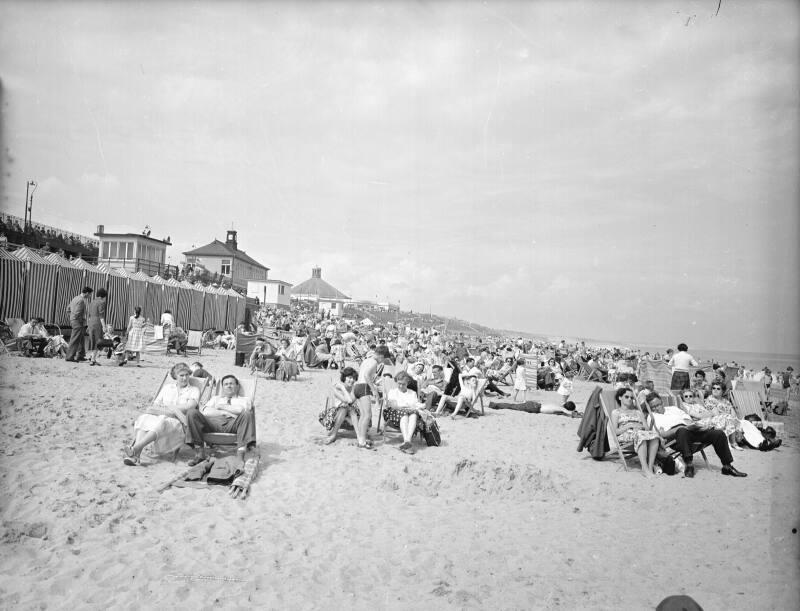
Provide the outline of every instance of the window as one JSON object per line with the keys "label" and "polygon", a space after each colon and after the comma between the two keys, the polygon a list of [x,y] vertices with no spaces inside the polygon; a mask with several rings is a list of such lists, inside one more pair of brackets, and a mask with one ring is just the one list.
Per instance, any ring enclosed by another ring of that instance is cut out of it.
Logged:
{"label": "window", "polygon": [[231,260],[229,259],[222,259],[221,264],[221,269],[220,273],[223,275],[230,275],[231,273]]}
{"label": "window", "polygon": [[285,286],[283,285],[278,285],[278,294],[280,295],[284,295],[285,293]]}
{"label": "window", "polygon": [[110,243],[108,242],[104,242],[103,245],[102,254],[102,258],[108,258],[109,256],[109,251]]}
{"label": "window", "polygon": [[132,242],[126,242],[126,247],[125,258],[132,259],[134,256],[134,243]]}

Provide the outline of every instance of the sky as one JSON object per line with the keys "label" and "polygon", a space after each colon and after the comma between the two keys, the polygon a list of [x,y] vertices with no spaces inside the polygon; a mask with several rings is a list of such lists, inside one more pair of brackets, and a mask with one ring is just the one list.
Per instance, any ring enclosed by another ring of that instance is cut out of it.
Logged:
{"label": "sky", "polygon": [[158,2],[0,2],[0,78],[2,82],[2,210],[23,217],[26,181],[37,180],[32,220],[89,235],[102,223],[108,232],[139,232],[149,224],[155,237],[171,236],[170,262],[180,263],[183,252],[237,229],[240,248],[270,268],[270,277],[300,284],[319,265],[324,279],[354,298],[398,302],[403,310],[430,311],[500,328],[567,337],[759,352],[800,353],[798,136],[800,4],[789,1],[718,2],[616,2]]}

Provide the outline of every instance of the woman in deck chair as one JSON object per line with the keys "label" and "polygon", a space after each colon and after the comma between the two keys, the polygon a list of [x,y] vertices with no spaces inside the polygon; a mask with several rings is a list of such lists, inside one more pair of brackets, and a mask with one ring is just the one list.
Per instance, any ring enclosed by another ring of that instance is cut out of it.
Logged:
{"label": "woman in deck chair", "polygon": [[648,428],[641,410],[636,407],[634,391],[627,387],[623,387],[616,390],[615,397],[618,407],[612,411],[611,416],[612,429],[623,451],[627,447],[633,447],[639,458],[643,475],[648,478],[654,476],[654,466],[660,443],[659,437],[657,432]]}
{"label": "woman in deck chair", "polygon": [[179,449],[186,442],[185,415],[189,409],[198,405],[199,397],[199,389],[189,384],[191,369],[184,363],[178,363],[170,370],[170,376],[175,380],[175,384],[164,384],[154,403],[152,413],[145,413],[138,417],[134,425],[135,441],[124,449],[125,455],[124,464],[130,466],[139,465],[142,450],[149,444],[153,444],[153,452],[158,455],[168,454]]}
{"label": "woman in deck chair", "polygon": [[415,451],[412,440],[415,432],[424,433],[425,422],[420,418],[420,412],[424,410],[424,405],[420,403],[416,392],[407,387],[411,377],[406,371],[401,371],[394,377],[397,387],[390,390],[387,395],[387,402],[383,412],[386,424],[399,429],[403,437],[403,442],[399,447],[400,451],[414,455]]}
{"label": "woman in deck chair", "polygon": [[[340,372],[340,381],[333,384],[331,399],[327,402],[326,409],[319,414],[319,420],[329,433],[322,443],[326,445],[333,443],[337,439],[338,431],[348,418],[356,433],[357,438],[360,434],[360,427],[358,426],[360,414],[356,398],[353,391],[358,375],[355,369],[351,367],[345,367]],[[363,440],[358,439],[359,447],[365,447],[367,444],[361,444]]]}

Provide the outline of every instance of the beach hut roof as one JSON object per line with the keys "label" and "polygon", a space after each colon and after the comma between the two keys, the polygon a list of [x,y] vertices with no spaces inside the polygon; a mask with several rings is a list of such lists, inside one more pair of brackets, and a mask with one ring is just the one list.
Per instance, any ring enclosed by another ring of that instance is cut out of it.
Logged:
{"label": "beach hut roof", "polygon": [[308,295],[315,296],[321,299],[340,300],[349,300],[349,297],[328,283],[321,278],[321,267],[316,267],[312,269],[312,277],[305,281],[293,287],[291,291],[292,295]]}
{"label": "beach hut roof", "polygon": [[127,276],[118,269],[111,266],[108,263],[102,262],[97,265],[97,269],[108,274],[112,276],[123,277]]}
{"label": "beach hut roof", "polygon": [[73,265],[78,268],[101,273],[105,271],[89,263],[81,258],[79,258],[72,261]]}
{"label": "beach hut roof", "polygon": [[35,262],[33,263],[52,264],[54,263],[48,260],[41,255],[29,248],[24,246],[14,251],[10,254],[20,260]]}
{"label": "beach hut roof", "polygon": [[152,278],[147,275],[141,271],[138,271],[129,275],[131,276],[129,277],[133,278],[150,282],[152,281]]}
{"label": "beach hut roof", "polygon": [[46,260],[59,265],[63,267],[74,269],[79,269],[71,262],[66,259],[55,253],[51,253],[45,257]]}

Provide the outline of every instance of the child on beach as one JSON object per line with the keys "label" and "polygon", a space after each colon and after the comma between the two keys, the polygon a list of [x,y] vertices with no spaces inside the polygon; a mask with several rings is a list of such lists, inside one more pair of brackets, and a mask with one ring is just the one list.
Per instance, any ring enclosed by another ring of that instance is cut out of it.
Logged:
{"label": "child on beach", "polygon": [[515,372],[514,391],[513,401],[517,400],[518,391],[523,391],[523,399],[525,398],[527,389],[525,378],[525,363],[524,359],[518,359],[516,362],[517,364]]}
{"label": "child on beach", "polygon": [[331,347],[331,354],[334,367],[339,370],[343,370],[345,366],[345,358],[344,347],[342,343],[339,339],[335,339]]}
{"label": "child on beach", "polygon": [[567,404],[570,394],[572,393],[573,387],[572,377],[574,376],[574,372],[571,370],[567,370],[564,374],[560,382],[557,392],[561,397],[561,401],[564,406]]}

